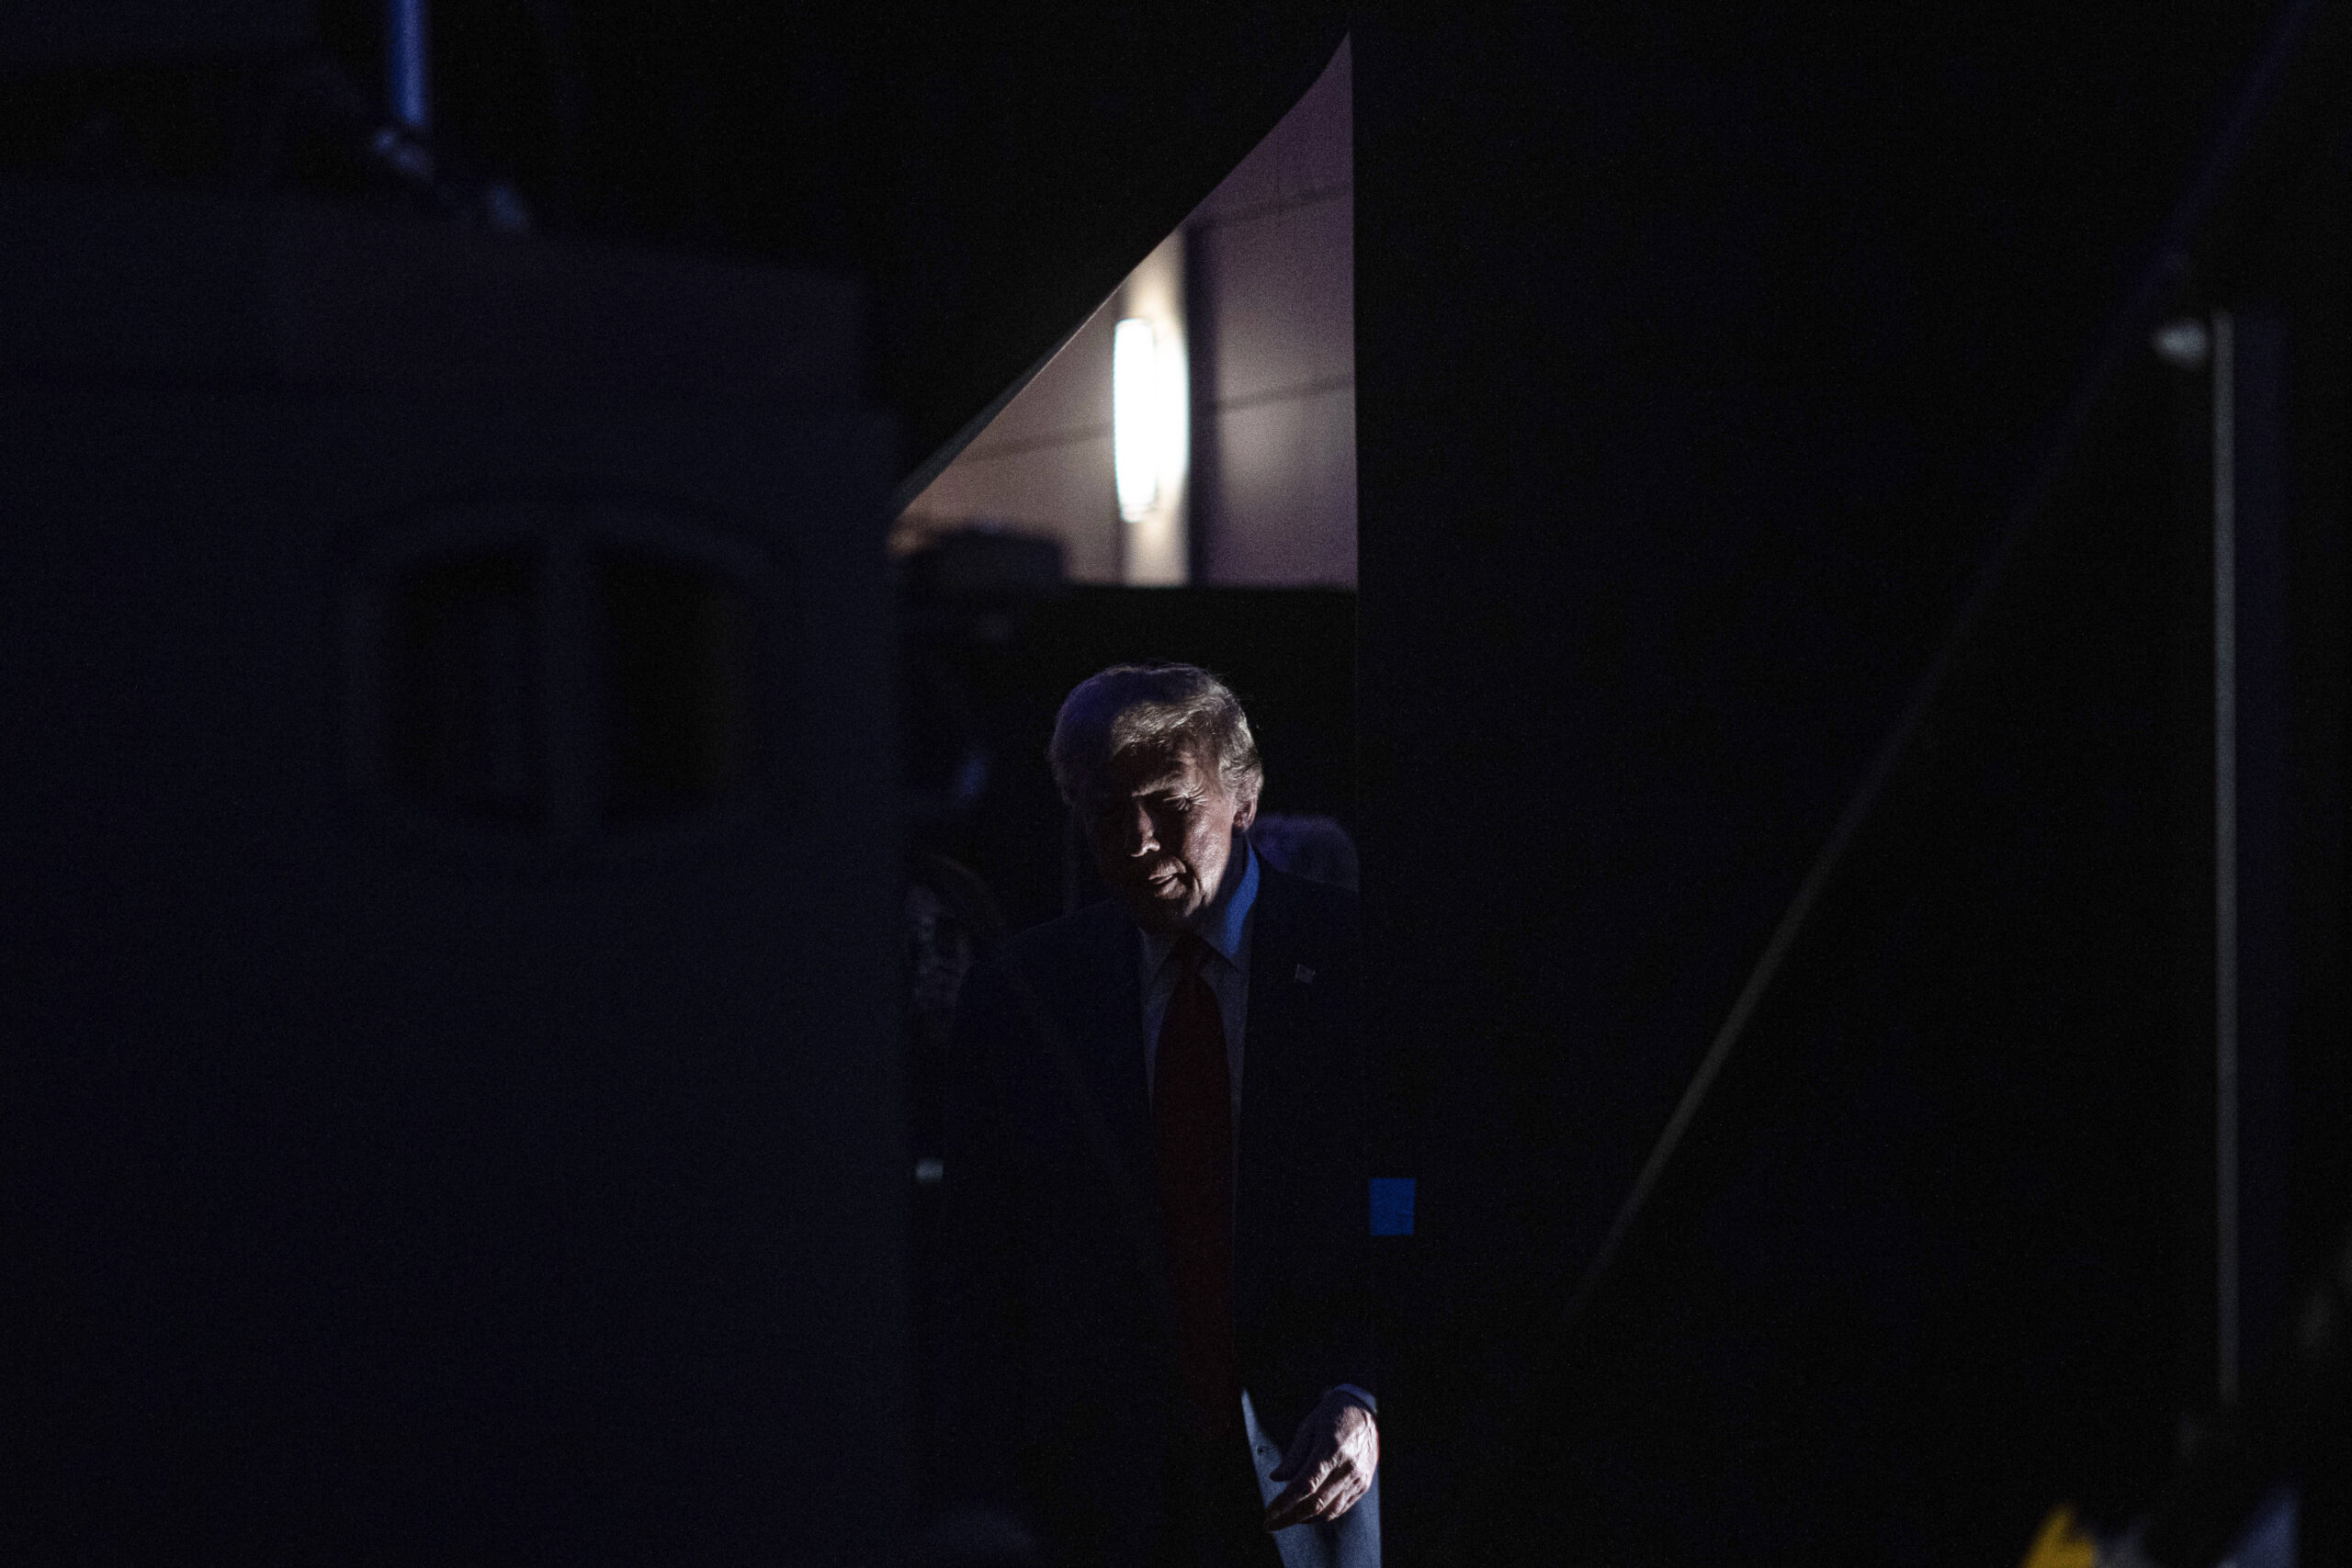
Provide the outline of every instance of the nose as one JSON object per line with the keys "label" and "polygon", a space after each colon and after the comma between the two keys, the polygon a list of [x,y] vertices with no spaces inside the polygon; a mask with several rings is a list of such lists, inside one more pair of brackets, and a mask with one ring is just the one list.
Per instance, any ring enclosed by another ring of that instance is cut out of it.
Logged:
{"label": "nose", "polygon": [[1128,854],[1133,858],[1157,852],[1156,831],[1148,811],[1139,802],[1132,809],[1132,813],[1125,826]]}

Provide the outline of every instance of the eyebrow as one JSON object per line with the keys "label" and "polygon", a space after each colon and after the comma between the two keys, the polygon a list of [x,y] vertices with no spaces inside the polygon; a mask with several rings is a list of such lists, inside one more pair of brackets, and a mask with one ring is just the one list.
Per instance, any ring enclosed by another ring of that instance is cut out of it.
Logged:
{"label": "eyebrow", "polygon": [[1141,784],[1130,790],[1105,789],[1095,795],[1094,799],[1098,805],[1112,805],[1137,798],[1148,798],[1155,795],[1177,795],[1189,793],[1189,782],[1181,774],[1170,774]]}

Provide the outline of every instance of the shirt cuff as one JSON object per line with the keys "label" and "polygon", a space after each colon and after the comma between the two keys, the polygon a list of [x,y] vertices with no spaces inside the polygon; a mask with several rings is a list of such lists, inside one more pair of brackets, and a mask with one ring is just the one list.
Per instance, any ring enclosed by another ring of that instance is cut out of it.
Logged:
{"label": "shirt cuff", "polygon": [[1367,1391],[1350,1382],[1336,1385],[1329,1392],[1345,1393],[1361,1404],[1369,1412],[1377,1416],[1377,1400]]}

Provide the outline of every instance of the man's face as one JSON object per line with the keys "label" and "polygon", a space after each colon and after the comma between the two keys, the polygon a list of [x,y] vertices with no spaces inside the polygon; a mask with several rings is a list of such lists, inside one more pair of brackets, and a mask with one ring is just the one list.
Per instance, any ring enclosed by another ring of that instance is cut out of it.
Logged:
{"label": "man's face", "polygon": [[1114,759],[1104,783],[1081,806],[1098,867],[1108,886],[1134,918],[1146,928],[1170,936],[1186,929],[1217,896],[1232,856],[1236,829],[1245,830],[1254,817],[1256,798],[1233,795],[1190,749],[1132,748]]}

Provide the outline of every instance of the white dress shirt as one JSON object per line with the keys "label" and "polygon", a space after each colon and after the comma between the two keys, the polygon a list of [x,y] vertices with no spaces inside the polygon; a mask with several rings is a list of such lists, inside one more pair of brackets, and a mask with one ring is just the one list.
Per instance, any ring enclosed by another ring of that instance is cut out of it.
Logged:
{"label": "white dress shirt", "polygon": [[[1257,858],[1244,835],[1236,835],[1235,855],[1227,863],[1227,877],[1194,930],[1211,950],[1201,970],[1216,999],[1225,1038],[1234,1125],[1238,1130],[1252,918],[1260,878]],[[1144,1034],[1148,1096],[1156,1087],[1156,1060],[1159,1033],[1183,967],[1173,938],[1140,931]]]}

